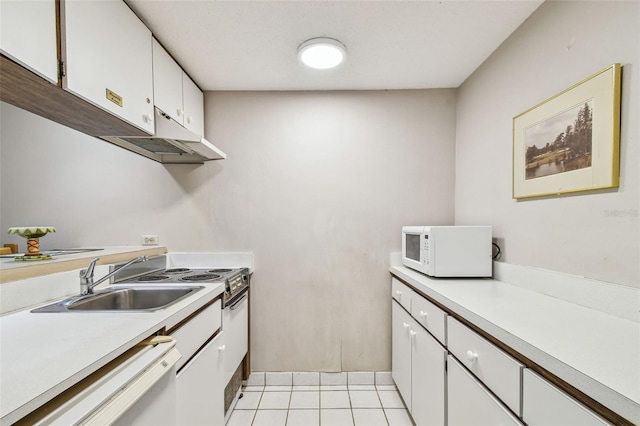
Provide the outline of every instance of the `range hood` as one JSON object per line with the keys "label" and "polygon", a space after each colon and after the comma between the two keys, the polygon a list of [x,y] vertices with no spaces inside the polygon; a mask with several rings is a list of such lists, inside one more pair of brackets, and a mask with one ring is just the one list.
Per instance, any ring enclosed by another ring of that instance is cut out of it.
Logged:
{"label": "range hood", "polygon": [[101,138],[112,143],[161,163],[185,163],[200,164],[210,160],[226,159],[226,154],[213,145],[201,135],[196,134],[185,128],[156,107],[155,112],[155,135],[138,137],[112,136],[105,136]]}

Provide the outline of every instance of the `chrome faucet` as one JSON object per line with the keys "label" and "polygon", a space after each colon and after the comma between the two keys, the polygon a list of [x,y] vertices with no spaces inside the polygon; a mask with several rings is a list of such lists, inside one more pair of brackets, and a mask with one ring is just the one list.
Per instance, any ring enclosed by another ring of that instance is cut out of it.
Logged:
{"label": "chrome faucet", "polygon": [[141,256],[131,260],[122,266],[106,275],[95,282],[93,281],[94,277],[94,270],[96,263],[101,258],[95,258],[91,260],[88,267],[80,271],[80,289],[81,295],[93,294],[93,288],[110,278],[118,272],[127,267],[135,263],[148,261],[148,256]]}

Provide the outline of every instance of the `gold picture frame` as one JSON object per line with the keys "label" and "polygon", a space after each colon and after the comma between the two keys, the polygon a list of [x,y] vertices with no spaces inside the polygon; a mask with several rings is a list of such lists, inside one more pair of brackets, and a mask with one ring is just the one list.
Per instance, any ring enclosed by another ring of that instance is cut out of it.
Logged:
{"label": "gold picture frame", "polygon": [[619,157],[621,66],[616,63],[546,100],[513,118],[513,186],[512,197],[516,199],[545,196],[615,187],[619,186]]}

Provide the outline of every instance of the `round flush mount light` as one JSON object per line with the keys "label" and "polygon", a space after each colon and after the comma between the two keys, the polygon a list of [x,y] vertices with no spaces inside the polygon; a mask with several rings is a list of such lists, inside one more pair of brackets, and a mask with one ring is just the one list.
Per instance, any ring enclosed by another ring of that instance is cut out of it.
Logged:
{"label": "round flush mount light", "polygon": [[298,56],[301,62],[307,66],[316,69],[327,69],[335,67],[342,63],[346,55],[346,48],[340,41],[329,38],[313,38],[302,43],[298,48]]}

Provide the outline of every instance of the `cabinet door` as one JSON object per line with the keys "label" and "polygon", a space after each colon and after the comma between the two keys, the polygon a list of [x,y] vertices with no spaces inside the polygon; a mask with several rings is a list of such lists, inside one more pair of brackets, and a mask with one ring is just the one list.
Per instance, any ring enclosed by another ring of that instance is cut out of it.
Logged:
{"label": "cabinet door", "polygon": [[183,99],[182,80],[183,72],[181,68],[159,43],[153,38],[153,77],[154,99],[155,106],[162,110],[166,114],[179,123],[183,125]]}
{"label": "cabinet door", "polygon": [[445,367],[447,352],[429,333],[413,321],[411,333],[412,337],[412,371],[411,414],[417,426],[432,425],[445,425],[445,394],[446,384]]}
{"label": "cabinet door", "polygon": [[183,99],[184,111],[184,127],[201,136],[204,136],[204,101],[203,94],[194,82],[189,78],[187,74],[183,72],[182,75]]}
{"label": "cabinet door", "polygon": [[599,426],[609,424],[573,399],[539,376],[525,368],[523,375],[523,418],[529,426],[543,425],[572,426],[586,426],[590,425]]}
{"label": "cabinet door", "polygon": [[401,395],[408,409],[411,410],[411,338],[410,334],[412,321],[409,315],[396,301],[392,301],[392,376]]}
{"label": "cabinet door", "polygon": [[176,412],[178,425],[205,425],[224,426],[224,406],[223,359],[225,347],[224,331],[210,342],[187,364],[181,369],[177,376],[177,383]]}
{"label": "cabinet door", "polygon": [[473,425],[477,426],[510,425],[523,425],[520,421],[502,405],[502,403],[485,388],[451,356],[448,356],[447,365],[447,407],[448,425],[453,426],[458,425],[462,426]]}
{"label": "cabinet door", "polygon": [[55,84],[58,80],[57,63],[57,41],[55,0],[32,1],[16,0],[1,0],[0,5],[0,52],[25,67]]}
{"label": "cabinet door", "polygon": [[154,132],[152,60],[152,34],[123,1],[94,1],[66,0],[61,3],[61,13],[63,40],[62,44],[66,75],[63,79],[63,88],[81,97],[97,106],[150,133]]}

